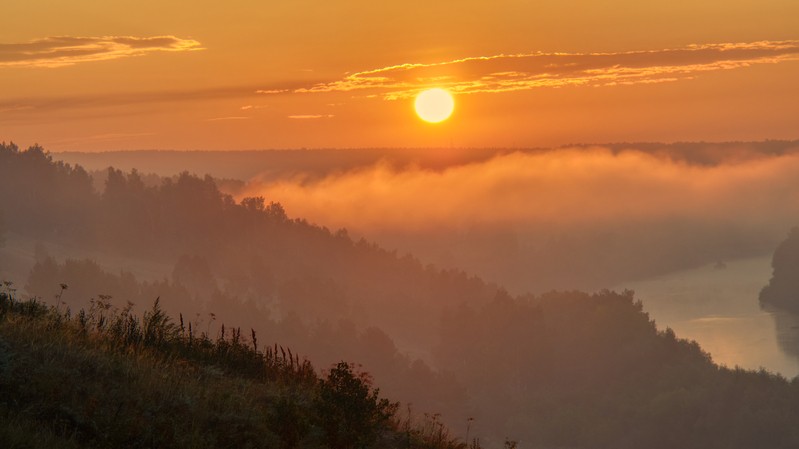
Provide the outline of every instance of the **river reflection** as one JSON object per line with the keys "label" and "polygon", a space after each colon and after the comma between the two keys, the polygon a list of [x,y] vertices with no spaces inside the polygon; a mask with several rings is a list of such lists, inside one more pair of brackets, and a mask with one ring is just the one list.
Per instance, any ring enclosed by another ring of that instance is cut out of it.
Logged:
{"label": "river reflection", "polygon": [[799,360],[799,315],[795,313],[786,311],[769,308],[768,312],[773,316],[777,334],[777,342],[781,350]]}
{"label": "river reflection", "polygon": [[727,262],[725,267],[713,265],[618,286],[635,290],[637,298],[641,299],[645,309],[656,322],[659,329],[671,327],[679,337],[696,340],[705,351],[709,352],[715,362],[731,367],[738,366],[749,369],[765,368],[770,371],[777,372],[789,378],[799,375],[799,316],[786,312],[771,309],[761,310],[758,299],[759,290],[767,284],[771,274],[771,256]]}

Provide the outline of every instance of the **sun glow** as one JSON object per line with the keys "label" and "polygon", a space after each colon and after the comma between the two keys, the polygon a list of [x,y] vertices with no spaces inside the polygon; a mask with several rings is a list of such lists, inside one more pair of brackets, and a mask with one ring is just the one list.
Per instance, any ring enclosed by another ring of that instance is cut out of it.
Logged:
{"label": "sun glow", "polygon": [[454,100],[451,94],[446,90],[439,88],[435,88],[422,91],[417,96],[415,102],[415,109],[418,116],[423,120],[430,123],[439,123],[449,118],[454,110]]}

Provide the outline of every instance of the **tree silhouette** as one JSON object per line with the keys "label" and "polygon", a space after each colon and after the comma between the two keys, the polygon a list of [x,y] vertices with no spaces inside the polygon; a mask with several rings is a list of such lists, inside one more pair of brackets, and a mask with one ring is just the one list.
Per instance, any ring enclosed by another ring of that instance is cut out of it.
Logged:
{"label": "tree silhouette", "polygon": [[387,429],[399,405],[379,396],[379,389],[371,389],[368,377],[365,373],[355,373],[351,365],[345,362],[340,362],[329,371],[327,378],[321,381],[317,407],[327,442],[332,449],[360,449],[372,446],[382,432]]}
{"label": "tree silhouette", "polygon": [[759,298],[762,305],[769,305],[793,311],[799,311],[799,302],[797,298],[799,294],[799,228],[794,227],[789,233],[788,237],[775,250],[772,260],[773,275],[768,284],[761,290]]}

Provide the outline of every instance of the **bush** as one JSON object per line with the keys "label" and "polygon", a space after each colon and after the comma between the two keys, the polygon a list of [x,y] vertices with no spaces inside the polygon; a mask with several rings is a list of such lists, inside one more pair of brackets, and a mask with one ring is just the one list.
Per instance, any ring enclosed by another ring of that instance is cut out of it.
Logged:
{"label": "bush", "polygon": [[327,443],[331,449],[362,449],[374,444],[382,432],[390,428],[392,419],[399,405],[379,397],[379,389],[371,389],[367,373],[355,373],[351,365],[345,362],[340,362],[329,371],[326,379],[320,381],[320,388],[316,406],[319,420]]}

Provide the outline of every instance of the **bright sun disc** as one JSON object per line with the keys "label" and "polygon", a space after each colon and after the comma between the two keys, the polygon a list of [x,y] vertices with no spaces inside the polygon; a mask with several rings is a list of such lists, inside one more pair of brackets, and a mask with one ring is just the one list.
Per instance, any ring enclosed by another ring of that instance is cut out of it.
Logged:
{"label": "bright sun disc", "polygon": [[445,120],[450,117],[454,109],[454,100],[451,94],[446,90],[439,88],[434,88],[423,91],[417,95],[415,102],[415,109],[417,114],[422,120],[432,123],[437,123]]}

